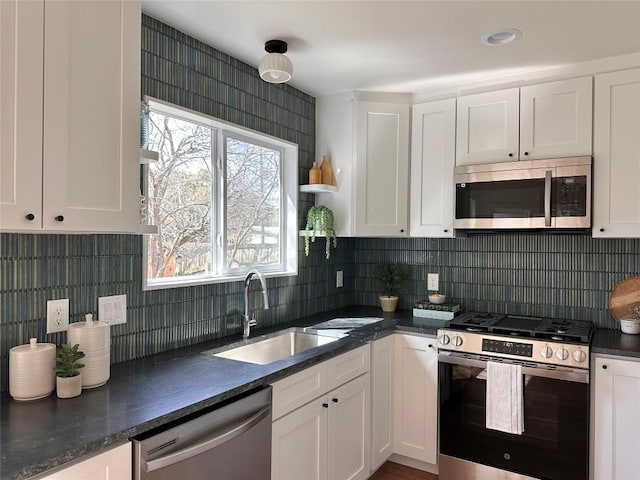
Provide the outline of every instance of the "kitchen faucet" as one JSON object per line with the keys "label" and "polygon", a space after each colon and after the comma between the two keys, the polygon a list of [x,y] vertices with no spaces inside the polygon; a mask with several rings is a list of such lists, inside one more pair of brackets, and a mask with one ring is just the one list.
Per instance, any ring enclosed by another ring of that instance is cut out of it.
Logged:
{"label": "kitchen faucet", "polygon": [[248,292],[250,283],[253,276],[256,275],[261,283],[263,298],[263,308],[268,310],[269,306],[266,282],[261,272],[256,269],[252,269],[247,274],[244,281],[244,304],[243,325],[243,338],[248,338],[250,334],[250,330],[251,326],[255,326],[257,323],[255,319],[250,318],[248,300]]}

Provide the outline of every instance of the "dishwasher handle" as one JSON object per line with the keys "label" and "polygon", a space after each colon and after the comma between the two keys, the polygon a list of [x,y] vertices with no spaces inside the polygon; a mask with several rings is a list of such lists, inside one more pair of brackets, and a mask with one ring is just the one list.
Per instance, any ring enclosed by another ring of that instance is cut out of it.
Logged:
{"label": "dishwasher handle", "polygon": [[177,451],[162,457],[149,461],[141,461],[141,467],[147,473],[172,465],[200,454],[204,452],[215,448],[231,440],[245,432],[257,424],[267,416],[271,410],[271,406],[267,406],[253,414],[249,417],[227,428],[221,433],[216,432],[216,436]]}

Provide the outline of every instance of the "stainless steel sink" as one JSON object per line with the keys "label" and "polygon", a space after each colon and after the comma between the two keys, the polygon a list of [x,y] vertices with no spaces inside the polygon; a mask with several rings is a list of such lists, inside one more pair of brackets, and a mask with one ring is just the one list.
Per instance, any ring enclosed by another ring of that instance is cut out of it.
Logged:
{"label": "stainless steel sink", "polygon": [[245,345],[213,354],[214,356],[257,364],[268,364],[323,345],[339,340],[339,336],[332,337],[303,332],[296,328],[292,328],[284,331],[274,336],[270,336],[264,339]]}

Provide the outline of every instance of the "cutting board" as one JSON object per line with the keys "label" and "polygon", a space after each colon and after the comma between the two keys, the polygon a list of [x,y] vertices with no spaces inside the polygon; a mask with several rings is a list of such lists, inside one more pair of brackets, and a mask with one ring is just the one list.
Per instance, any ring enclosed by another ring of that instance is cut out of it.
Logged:
{"label": "cutting board", "polygon": [[640,304],[640,275],[634,277],[630,277],[622,281],[615,286],[612,291],[609,298],[609,308],[612,315],[618,322],[622,319],[634,319],[636,317],[633,311],[633,307]]}

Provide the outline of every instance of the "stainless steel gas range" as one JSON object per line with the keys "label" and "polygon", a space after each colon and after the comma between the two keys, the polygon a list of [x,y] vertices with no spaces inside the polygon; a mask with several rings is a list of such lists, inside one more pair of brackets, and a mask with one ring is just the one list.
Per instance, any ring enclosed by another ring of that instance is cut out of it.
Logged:
{"label": "stainless steel gas range", "polygon": [[438,329],[440,440],[439,472],[441,480],[501,478],[510,479],[586,480],[588,476],[589,386],[589,346],[593,329],[591,323],[583,321],[510,316],[497,314],[468,312],[460,315],[450,322],[449,328]]}

